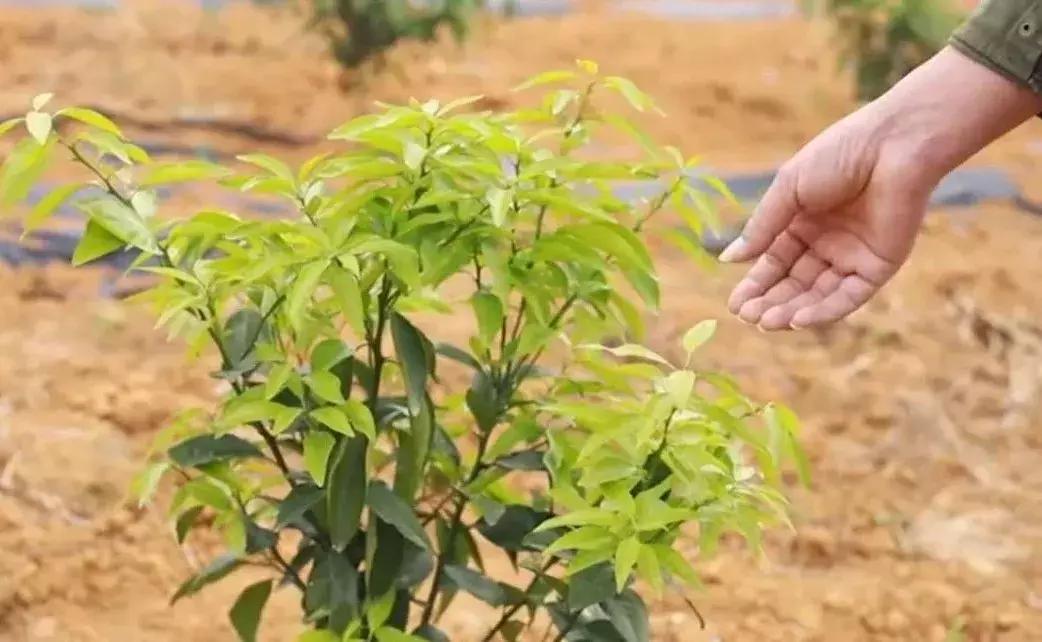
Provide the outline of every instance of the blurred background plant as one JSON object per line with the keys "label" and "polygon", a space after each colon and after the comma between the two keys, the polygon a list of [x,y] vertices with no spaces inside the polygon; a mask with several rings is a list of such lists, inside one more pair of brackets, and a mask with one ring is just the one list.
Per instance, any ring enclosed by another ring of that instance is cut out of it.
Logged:
{"label": "blurred background plant", "polygon": [[812,15],[826,18],[832,24],[836,49],[842,67],[854,70],[858,100],[867,101],[879,97],[898,81],[932,56],[944,46],[948,37],[963,17],[962,11],[949,0],[804,0],[805,10]]}
{"label": "blurred background plant", "polygon": [[[427,0],[420,2],[405,0],[303,0],[301,8],[310,13],[310,25],[325,36],[336,59],[346,67],[353,67],[389,48],[401,39],[433,40],[440,27],[447,27],[458,41],[466,36],[470,19],[482,0]],[[266,2],[271,0],[256,0]]]}

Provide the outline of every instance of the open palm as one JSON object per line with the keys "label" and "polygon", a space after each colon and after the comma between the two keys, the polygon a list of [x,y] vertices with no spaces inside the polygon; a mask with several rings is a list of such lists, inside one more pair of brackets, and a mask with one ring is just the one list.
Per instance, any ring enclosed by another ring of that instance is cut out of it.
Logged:
{"label": "open palm", "polygon": [[927,175],[889,156],[881,142],[873,139],[855,116],[835,125],[805,147],[781,170],[740,237],[720,256],[725,262],[756,261],[729,298],[729,309],[743,320],[768,330],[808,327],[842,319],[863,305],[891,278],[910,254],[929,196],[939,177]]}

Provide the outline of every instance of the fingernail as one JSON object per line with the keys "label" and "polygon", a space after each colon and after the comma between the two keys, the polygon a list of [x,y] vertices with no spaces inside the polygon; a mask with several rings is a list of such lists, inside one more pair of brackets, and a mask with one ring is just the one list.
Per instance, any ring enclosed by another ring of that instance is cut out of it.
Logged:
{"label": "fingernail", "polygon": [[765,334],[768,333],[768,330],[763,327],[762,326],[757,324],[756,327],[758,331]]}
{"label": "fingernail", "polygon": [[721,253],[718,258],[720,261],[725,263],[734,261],[746,247],[746,241],[741,236],[729,244]]}

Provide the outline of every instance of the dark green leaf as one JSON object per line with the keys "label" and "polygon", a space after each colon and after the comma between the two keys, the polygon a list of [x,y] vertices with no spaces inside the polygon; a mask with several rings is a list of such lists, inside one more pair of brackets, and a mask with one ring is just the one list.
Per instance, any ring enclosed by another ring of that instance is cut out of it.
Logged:
{"label": "dark green leaf", "polygon": [[277,544],[277,534],[273,531],[260,526],[247,515],[243,513],[242,517],[245,524],[245,547],[246,553],[250,554],[271,549]]}
{"label": "dark green leaf", "polygon": [[286,526],[298,522],[303,518],[304,514],[322,499],[322,489],[309,483],[293,487],[289,494],[278,503],[278,516],[276,520],[276,527]]}
{"label": "dark green leaf", "polygon": [[501,584],[490,579],[478,572],[465,567],[453,565],[445,565],[444,570],[445,575],[459,587],[482,601],[494,607],[502,606],[508,603],[508,595]]}
{"label": "dark green leaf", "polygon": [[428,370],[428,353],[425,345],[427,341],[416,327],[401,315],[394,313],[391,317],[391,328],[394,344],[405,381],[406,391],[410,413],[414,415],[418,415],[423,407],[426,396],[426,389]]}
{"label": "dark green leaf", "polygon": [[324,608],[329,614],[329,627],[340,633],[359,612],[359,573],[348,557],[342,554],[333,552],[322,552],[316,555],[315,563],[309,576],[305,592],[304,605],[307,612],[311,613]]}
{"label": "dark green leaf", "polygon": [[545,469],[543,461],[544,456],[544,452],[535,450],[527,450],[511,454],[496,460],[495,465],[509,470],[528,471],[541,471]]}
{"label": "dark green leaf", "polygon": [[591,605],[608,600],[616,594],[614,583],[614,571],[612,565],[607,563],[602,563],[587,568],[572,576],[568,584],[568,608],[574,612],[580,611]]}
{"label": "dark green leaf", "polygon": [[201,435],[190,438],[169,449],[168,456],[178,465],[185,468],[198,466],[215,462],[239,458],[258,458],[263,456],[260,450],[251,443],[237,436],[228,434],[220,436],[208,435]]}
{"label": "dark green leaf", "polygon": [[611,623],[625,642],[646,642],[650,641],[647,609],[642,599],[633,591],[628,589],[604,603],[604,610],[609,615]]}
{"label": "dark green leaf", "polygon": [[241,642],[255,642],[261,614],[271,593],[272,585],[272,580],[266,580],[247,587],[241,594],[229,612],[229,616]]}
{"label": "dark green leaf", "polygon": [[[478,527],[479,532],[487,539],[501,548],[513,552],[540,550],[526,539],[540,524],[553,516],[551,513],[539,511],[527,506],[516,504],[505,506],[498,519],[491,523],[483,520]],[[547,538],[547,544],[557,537],[556,533]]]}
{"label": "dark green leaf", "polygon": [[429,624],[427,624],[413,631],[413,635],[428,641],[429,642],[450,642],[449,637],[442,631]]}
{"label": "dark green leaf", "polygon": [[177,518],[175,530],[178,544],[183,543],[188,533],[194,526],[199,516],[205,507],[201,505],[187,509]]}
{"label": "dark green leaf", "polygon": [[474,376],[471,385],[466,394],[466,402],[481,431],[486,433],[494,428],[498,422],[501,408],[498,392],[493,385],[491,380],[484,371],[477,371]]}
{"label": "dark green leaf", "polygon": [[368,498],[368,503],[371,510],[384,521],[393,526],[409,541],[419,547],[430,550],[431,546],[426,533],[417,518],[410,504],[404,501],[389,488],[384,482],[378,480],[372,482],[369,487]]}
{"label": "dark green leaf", "polygon": [[202,570],[181,585],[170,600],[172,605],[182,598],[196,593],[206,586],[223,578],[242,564],[242,560],[236,555],[229,553],[216,558]]}
{"label": "dark green leaf", "polygon": [[238,368],[252,350],[256,341],[261,337],[262,332],[263,318],[260,313],[253,309],[245,308],[237,311],[229,317],[225,325],[224,332],[222,337],[226,353],[231,363],[225,365],[233,369]]}
{"label": "dark green leaf", "polygon": [[425,395],[421,409],[410,417],[409,430],[399,435],[399,446],[397,454],[397,464],[395,472],[394,487],[396,493],[405,500],[411,502],[415,496],[422,482],[430,448],[435,418],[432,401]]}
{"label": "dark green leaf", "polygon": [[366,456],[368,441],[364,436],[358,435],[342,439],[334,453],[327,477],[327,509],[330,539],[334,548],[339,551],[344,550],[358,531],[362,510],[366,501],[366,483],[367,479]]}
{"label": "dark green leaf", "polygon": [[439,343],[435,345],[437,353],[450,359],[467,366],[475,370],[481,370],[481,365],[471,354],[460,348],[447,343]]}

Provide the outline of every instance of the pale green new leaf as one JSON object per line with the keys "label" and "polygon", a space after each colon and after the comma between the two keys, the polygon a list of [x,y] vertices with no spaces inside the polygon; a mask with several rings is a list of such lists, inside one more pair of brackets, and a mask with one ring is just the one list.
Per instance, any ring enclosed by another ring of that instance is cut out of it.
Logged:
{"label": "pale green new leaf", "polygon": [[336,442],[335,437],[328,433],[321,431],[311,431],[305,436],[303,444],[303,456],[306,469],[316,484],[322,487],[325,483],[327,469],[330,455]]}
{"label": "pale green new leaf", "polygon": [[717,320],[705,320],[700,322],[687,331],[682,340],[682,344],[685,350],[689,355],[712,338],[717,328]]}
{"label": "pale green new leaf", "polygon": [[42,145],[46,142],[52,131],[52,117],[49,113],[34,111],[30,111],[25,118],[26,128],[30,134],[38,143]]}
{"label": "pale green new leaf", "polygon": [[635,537],[629,537],[618,544],[615,554],[614,565],[614,572],[616,591],[621,592],[625,587],[629,579],[631,573],[635,565],[642,546],[641,542]]}

